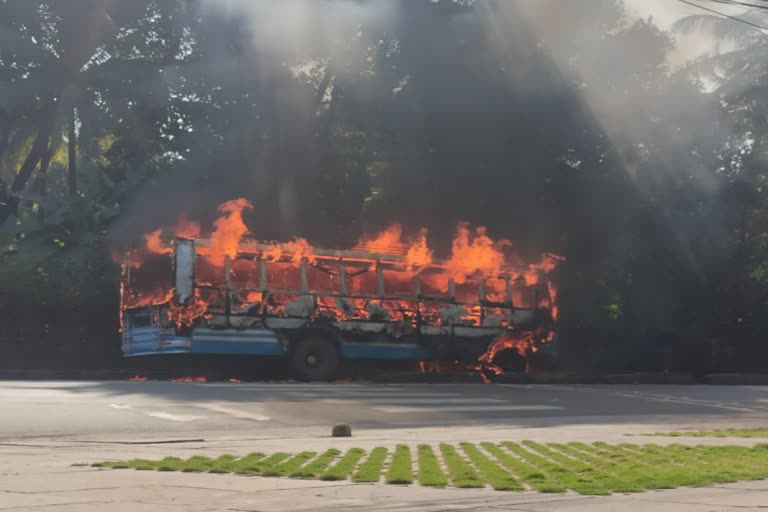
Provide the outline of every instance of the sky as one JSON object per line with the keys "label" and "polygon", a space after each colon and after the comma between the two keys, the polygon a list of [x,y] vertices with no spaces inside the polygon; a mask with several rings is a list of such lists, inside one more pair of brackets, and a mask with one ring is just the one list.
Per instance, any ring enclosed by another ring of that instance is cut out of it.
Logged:
{"label": "sky", "polygon": [[[651,18],[662,30],[670,30],[675,21],[686,16],[698,14],[706,14],[706,12],[697,8],[675,0],[625,0],[626,6],[640,18]],[[677,36],[678,46],[669,57],[669,62],[672,67],[678,67],[690,60],[703,54],[710,53],[714,47],[715,40],[709,33],[701,33]],[[732,15],[739,14],[739,9],[720,4],[715,6],[712,2],[700,0],[700,4],[706,7],[714,8],[720,11]]]}
{"label": "sky", "polygon": [[670,28],[673,23],[681,17],[693,14],[699,14],[703,12],[693,7],[674,0],[625,0],[627,6],[639,16],[645,18],[652,16],[654,20],[661,28],[666,29]]}

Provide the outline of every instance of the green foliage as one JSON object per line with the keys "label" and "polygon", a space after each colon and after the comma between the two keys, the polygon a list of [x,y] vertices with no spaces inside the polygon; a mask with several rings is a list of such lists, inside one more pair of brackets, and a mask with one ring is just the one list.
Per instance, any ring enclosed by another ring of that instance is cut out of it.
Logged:
{"label": "green foliage", "polygon": [[[252,38],[261,26],[244,11],[228,17],[190,2],[139,0],[98,4],[104,15],[93,18],[94,1],[66,2],[7,0],[0,3],[0,91],[0,205],[0,267],[0,304],[28,314],[8,315],[21,325],[45,306],[94,311],[115,296],[116,270],[109,257],[112,242],[140,242],[143,230],[174,222],[178,210],[192,208],[204,218],[213,212],[212,200],[247,192],[259,207],[260,225],[283,237],[304,234],[319,245],[344,245],[357,239],[362,229],[401,220],[409,229],[428,223],[436,246],[450,247],[450,231],[459,218],[486,224],[492,234],[513,239],[523,252],[560,251],[568,258],[561,275],[559,340],[571,351],[564,363],[605,371],[663,370],[655,348],[640,349],[663,331],[677,355],[668,369],[707,371],[712,364],[764,371],[763,334],[768,326],[767,163],[768,159],[766,35],[744,25],[699,15],[678,22],[679,31],[709,26],[717,37],[740,43],[737,47],[672,73],[667,64],[675,41],[649,20],[630,21],[621,1],[568,6],[557,0],[540,0],[536,19],[569,19],[568,25],[542,25],[532,32],[514,2],[501,2],[493,23],[477,2],[401,2],[398,17],[363,16],[355,23],[335,23],[347,16],[323,16],[324,29],[301,34],[289,53],[273,38]],[[709,340],[722,340],[735,361],[709,357]],[[310,2],[307,19],[336,7]],[[717,84],[717,94],[706,94],[701,83]],[[700,362],[689,356],[693,347],[705,354]],[[497,23],[516,38],[498,37]],[[249,62],[234,71],[221,63]],[[5,201],[6,188],[14,188],[14,201]],[[77,177],[77,191],[70,190],[68,177]]]}

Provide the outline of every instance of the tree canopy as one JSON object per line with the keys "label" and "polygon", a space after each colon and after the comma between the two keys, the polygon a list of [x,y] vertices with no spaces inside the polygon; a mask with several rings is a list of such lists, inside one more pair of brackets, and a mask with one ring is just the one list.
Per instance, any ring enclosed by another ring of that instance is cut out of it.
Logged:
{"label": "tree canopy", "polygon": [[116,279],[109,251],[130,245],[161,224],[172,225],[180,213],[210,221],[219,202],[243,195],[255,204],[246,222],[258,238],[283,239],[300,235],[327,247],[347,244],[396,220],[411,228],[426,226],[439,249],[447,250],[458,220],[485,225],[495,236],[511,238],[522,253],[555,252],[568,258],[558,271],[561,318],[557,341],[562,366],[594,369],[758,369],[768,303],[768,150],[768,59],[766,34],[730,22],[701,16],[680,20],[674,30],[709,30],[732,43],[733,51],[699,59],[675,70],[667,64],[676,39],[649,20],[634,19],[619,0],[585,2],[494,0],[326,0],[322,1],[214,0],[0,0],[0,271],[1,307],[26,311],[77,304],[86,310],[114,295]]}

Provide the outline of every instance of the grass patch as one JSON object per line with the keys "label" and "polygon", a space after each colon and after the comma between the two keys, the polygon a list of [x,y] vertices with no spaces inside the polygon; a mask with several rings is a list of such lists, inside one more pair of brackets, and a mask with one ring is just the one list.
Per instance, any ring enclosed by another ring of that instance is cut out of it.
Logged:
{"label": "grass patch", "polygon": [[574,469],[572,464],[568,464],[564,466],[535,452],[522,445],[516,443],[504,442],[502,446],[529,463],[539,468],[547,474],[554,482],[583,495],[607,495],[611,492],[596,481],[586,472],[579,472]]}
{"label": "grass patch", "polygon": [[452,445],[443,443],[439,446],[450,477],[451,483],[455,486],[461,488],[480,488],[485,486],[485,483],[471,465],[466,462],[458,453]]}
{"label": "grass patch", "polygon": [[388,454],[388,449],[381,447],[374,448],[374,449],[366,460],[352,476],[352,482],[369,483],[378,482]]}
{"label": "grass patch", "polygon": [[358,463],[365,454],[365,451],[359,448],[351,448],[337,463],[325,471],[320,475],[320,479],[329,481],[346,480],[354,470]]}
{"label": "grass patch", "polygon": [[565,486],[552,480],[546,473],[535,467],[503,450],[498,446],[492,443],[486,442],[481,444],[482,448],[492,455],[503,466],[509,470],[523,482],[535,490],[544,493],[558,493],[567,491]]}
{"label": "grass patch", "polygon": [[479,450],[474,444],[468,443],[461,443],[462,448],[472,463],[478,470],[483,479],[496,490],[501,491],[521,491],[525,489],[513,476],[502,468]]}
{"label": "grass patch", "polygon": [[211,460],[207,468],[209,472],[214,473],[229,473],[237,471],[237,467],[234,462],[238,460],[236,456],[228,454],[226,454]]}
{"label": "grass patch", "polygon": [[304,451],[277,464],[273,464],[267,469],[262,472],[262,476],[288,476],[298,471],[303,465],[316,456],[316,452]]}
{"label": "grass patch", "polygon": [[397,445],[394,452],[393,458],[385,477],[387,483],[401,485],[413,483],[413,472],[411,454],[410,448],[405,445]]}
{"label": "grass patch", "polygon": [[290,474],[291,477],[306,478],[314,478],[326,470],[330,465],[341,453],[338,449],[328,449],[310,463],[302,467]]}
{"label": "grass patch", "polygon": [[450,444],[440,444],[438,451],[431,444],[418,445],[417,462],[418,471],[414,471],[411,449],[406,445],[397,445],[387,467],[389,453],[386,448],[377,447],[367,456],[361,448],[352,448],[343,453],[336,449],[329,449],[317,456],[315,452],[305,451],[293,455],[281,451],[267,456],[255,452],[241,458],[228,454],[215,458],[196,456],[186,459],[167,457],[160,460],[135,459],[124,461],[103,461],[90,466],[104,468],[167,471],[230,473],[259,476],[288,476],[296,478],[318,478],[324,480],[345,480],[351,477],[353,482],[379,482],[383,476],[388,484],[409,484],[416,480],[425,487],[445,487],[478,488],[488,485],[499,491],[518,491],[527,488],[542,492],[562,492],[570,490],[587,495],[635,492],[653,489],[665,489],[768,478],[768,443],[760,443],[753,446],[691,446],[679,444],[668,445],[623,443],[616,445],[601,443],[540,443],[527,441],[520,443],[460,443],[460,449]]}
{"label": "grass patch", "polygon": [[210,457],[200,456],[193,456],[186,460],[184,467],[182,470],[184,472],[196,473],[205,472],[209,470],[211,466],[213,461]]}
{"label": "grass patch", "polygon": [[448,484],[448,480],[445,474],[441,468],[438,459],[430,445],[422,444],[418,446],[418,481],[420,485],[430,487],[444,487]]}
{"label": "grass patch", "polygon": [[611,492],[620,492],[624,493],[645,491],[644,486],[626,480],[612,472],[604,465],[594,463],[594,461],[588,462],[579,457],[574,456],[567,451],[559,450],[560,445],[554,444],[547,446],[529,441],[521,443],[527,448],[549,459],[563,467],[567,467],[577,474],[593,482],[601,489],[605,489]]}
{"label": "grass patch", "polygon": [[676,431],[647,434],[653,436],[676,437],[713,437],[722,438],[726,437],[747,438],[768,438],[768,428],[755,428],[737,429],[721,429],[698,431]]}
{"label": "grass patch", "polygon": [[[129,466],[134,469],[139,470],[157,470],[163,463],[163,461],[156,461],[141,459],[135,459],[128,462]],[[163,466],[169,469],[164,470],[171,470],[169,466]]]}
{"label": "grass patch", "polygon": [[269,456],[256,461],[252,463],[248,463],[237,461],[234,464],[236,469],[235,471],[242,474],[251,474],[265,476],[278,476],[279,474],[275,469],[292,456],[291,454],[283,452],[278,452]]}
{"label": "grass patch", "polygon": [[184,468],[184,460],[177,457],[166,457],[159,462],[156,467],[156,471],[174,472],[172,471],[182,471]]}

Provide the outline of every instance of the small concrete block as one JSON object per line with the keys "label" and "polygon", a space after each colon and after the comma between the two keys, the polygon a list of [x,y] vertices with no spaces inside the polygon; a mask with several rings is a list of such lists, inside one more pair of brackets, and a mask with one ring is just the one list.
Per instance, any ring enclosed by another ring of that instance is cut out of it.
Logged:
{"label": "small concrete block", "polygon": [[351,437],[352,435],[351,426],[346,424],[338,424],[333,426],[332,433],[332,437]]}

